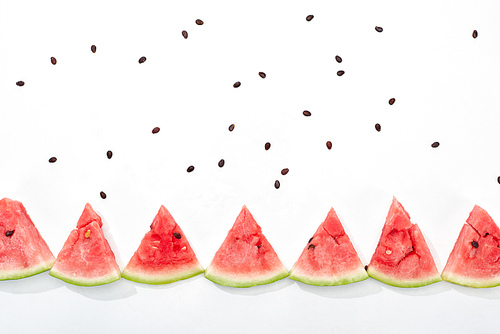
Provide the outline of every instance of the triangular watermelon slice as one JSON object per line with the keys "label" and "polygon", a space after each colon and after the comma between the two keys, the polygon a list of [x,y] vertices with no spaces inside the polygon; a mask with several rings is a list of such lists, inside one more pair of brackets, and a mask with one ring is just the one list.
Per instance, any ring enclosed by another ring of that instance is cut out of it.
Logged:
{"label": "triangular watermelon slice", "polygon": [[24,207],[21,202],[15,201],[4,197],[0,202],[0,280],[18,279],[34,275],[50,269],[54,263],[55,259],[48,246],[31,220]]}
{"label": "triangular watermelon slice", "polygon": [[398,287],[418,287],[428,285],[442,280],[440,276],[426,242],[418,226],[410,222],[410,217],[401,204],[394,198],[384,226],[381,237],[367,270],[369,276],[390,285]]}
{"label": "triangular watermelon slice", "polygon": [[211,263],[205,272],[205,277],[215,283],[226,286],[242,288],[271,283],[288,276],[288,272],[279,259],[275,251],[262,233],[261,229],[245,205],[243,207],[228,235],[216,253]]}
{"label": "triangular watermelon slice", "polygon": [[369,278],[353,246],[333,208],[331,208],[325,220],[319,227],[304,249],[301,255],[291,270],[289,278],[295,280],[308,284],[322,286],[330,286],[347,284],[363,280]]}
{"label": "triangular watermelon slice", "polygon": [[158,284],[165,284],[192,277],[198,275],[204,271],[188,241],[185,235],[167,209],[162,205],[152,223],[149,230],[143,238],[139,247],[123,271],[122,277],[139,283]]}
{"label": "triangular watermelon slice", "polygon": [[494,287],[500,285],[500,230],[493,220],[485,210],[476,205],[471,212],[460,233],[441,276],[444,280],[458,284],[478,288]]}
{"label": "triangular watermelon slice", "polygon": [[95,213],[90,204],[87,203],[75,229],[71,232],[59,254],[54,265],[50,271],[50,275],[72,284],[83,286],[92,286],[110,283],[120,278],[120,270],[115,260],[115,257],[105,237],[101,228],[102,224],[101,218]]}

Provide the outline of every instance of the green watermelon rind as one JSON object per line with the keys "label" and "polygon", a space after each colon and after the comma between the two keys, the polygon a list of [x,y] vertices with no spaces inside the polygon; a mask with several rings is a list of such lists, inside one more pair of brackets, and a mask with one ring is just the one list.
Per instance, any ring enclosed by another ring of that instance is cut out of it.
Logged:
{"label": "green watermelon rind", "polygon": [[317,277],[298,273],[294,273],[293,268],[290,272],[289,278],[293,280],[301,282],[309,285],[320,286],[337,286],[349,284],[359,282],[368,279],[369,277],[364,268],[353,271],[344,275],[335,277]]}
{"label": "green watermelon rind", "polygon": [[52,269],[49,273],[49,275],[59,279],[67,283],[79,286],[84,286],[88,287],[108,284],[119,280],[121,276],[119,272],[117,273],[112,273],[108,275],[95,278],[74,277],[70,277]]}
{"label": "green watermelon rind", "polygon": [[36,275],[51,269],[56,259],[51,259],[53,260],[46,261],[39,264],[39,265],[28,268],[16,270],[12,270],[0,271],[0,280],[15,280],[24,278]]}
{"label": "green watermelon rind", "polygon": [[496,277],[491,279],[485,279],[465,277],[465,276],[452,273],[442,272],[441,276],[443,280],[455,284],[475,288],[489,288],[493,287],[500,286],[500,277]]}
{"label": "green watermelon rind", "polygon": [[224,286],[230,287],[241,288],[249,288],[255,286],[269,284],[285,278],[289,276],[289,272],[285,269],[272,273],[268,275],[262,275],[258,278],[244,277],[246,278],[234,276],[236,278],[233,278],[229,275],[221,273],[222,274],[218,274],[214,272],[209,267],[205,272],[205,278],[206,278],[214,283]]}
{"label": "green watermelon rind", "polygon": [[131,270],[125,269],[122,274],[122,277],[128,280],[133,281],[139,283],[157,285],[173,283],[178,281],[187,279],[198,275],[204,273],[203,267],[199,264],[198,264],[189,269],[183,270],[174,274],[158,274],[158,275],[139,273],[135,273]]}
{"label": "green watermelon rind", "polygon": [[438,274],[433,276],[412,280],[399,280],[391,276],[385,274],[381,272],[375,268],[368,266],[367,273],[370,277],[389,285],[396,287],[405,288],[413,288],[425,286],[442,281],[442,277]]}

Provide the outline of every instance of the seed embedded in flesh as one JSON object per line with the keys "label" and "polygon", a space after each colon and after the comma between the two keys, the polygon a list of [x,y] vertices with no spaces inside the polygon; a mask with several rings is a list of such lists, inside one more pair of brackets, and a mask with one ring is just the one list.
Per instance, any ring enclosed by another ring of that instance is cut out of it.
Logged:
{"label": "seed embedded in flesh", "polygon": [[378,122],[376,125],[375,123],[375,127],[376,131],[380,132],[381,130],[381,126]]}
{"label": "seed embedded in flesh", "polygon": [[221,169],[223,167],[225,163],[224,159],[221,159],[218,163],[218,165]]}
{"label": "seed embedded in flesh", "polygon": [[139,64],[141,64],[145,62],[146,61],[146,57],[142,56],[144,57],[142,57],[138,60]]}
{"label": "seed embedded in flesh", "polygon": [[241,82],[238,81],[234,83],[233,86],[235,88],[237,88],[241,86]]}
{"label": "seed embedded in flesh", "polygon": [[279,189],[280,188],[280,184],[279,180],[276,180],[274,185],[276,189]]}
{"label": "seed embedded in flesh", "polygon": [[308,246],[309,251],[310,249],[314,249],[316,247],[314,246],[316,245],[312,244]]}
{"label": "seed embedded in flesh", "polygon": [[311,237],[308,242],[308,243],[312,243],[311,242],[313,239],[313,237]]}
{"label": "seed embedded in flesh", "polygon": [[160,128],[159,127],[155,127],[154,129],[153,127],[152,133],[155,134],[159,132],[160,130]]}
{"label": "seed embedded in flesh", "polygon": [[110,151],[107,151],[107,158],[110,159],[111,159],[113,154],[112,151],[108,150]]}
{"label": "seed embedded in flesh", "polygon": [[181,239],[181,234],[176,232],[173,233],[173,234],[176,239]]}
{"label": "seed embedded in flesh", "polygon": [[55,157],[51,157],[48,161],[50,162],[48,163],[53,163],[57,161],[57,158]]}
{"label": "seed embedded in flesh", "polygon": [[102,199],[106,199],[107,195],[102,191],[100,192],[100,196]]}
{"label": "seed embedded in flesh", "polygon": [[474,240],[473,242],[472,240],[472,245],[474,248],[478,248],[479,246],[478,242]]}
{"label": "seed embedded in flesh", "polygon": [[183,30],[182,32],[182,36],[186,39],[188,38],[188,34],[187,31]]}
{"label": "seed embedded in flesh", "polygon": [[281,174],[284,175],[288,174],[289,170],[288,168],[285,168],[281,170]]}
{"label": "seed embedded in flesh", "polygon": [[388,255],[392,254],[392,252],[389,248],[388,250],[387,248],[386,253]]}
{"label": "seed embedded in flesh", "polygon": [[190,165],[187,169],[187,172],[190,173],[193,171],[194,171],[195,167],[191,165],[191,167]]}
{"label": "seed embedded in flesh", "polygon": [[23,81],[18,81],[17,80],[16,85],[21,87],[24,86],[25,82]]}
{"label": "seed embedded in flesh", "polygon": [[205,23],[200,19],[198,19],[194,22],[198,25],[202,25]]}
{"label": "seed embedded in flesh", "polygon": [[231,132],[234,130],[235,126],[234,124],[231,124],[228,129],[229,129],[230,133]]}
{"label": "seed embedded in flesh", "polygon": [[433,148],[435,148],[439,147],[440,143],[439,142],[435,142],[431,144],[432,149]]}
{"label": "seed embedded in flesh", "polygon": [[94,45],[91,46],[91,51],[94,53],[96,53],[96,46]]}
{"label": "seed embedded in flesh", "polygon": [[312,115],[310,111],[306,110],[304,110],[303,113],[304,116],[308,117]]}
{"label": "seed embedded in flesh", "polygon": [[[268,142],[266,142],[265,145],[265,150],[269,150],[271,146],[272,145]],[[499,184],[500,182],[500,175],[499,177]]]}
{"label": "seed embedded in flesh", "polygon": [[340,56],[336,55],[335,58],[338,63],[341,63],[342,62],[342,58]]}
{"label": "seed embedded in flesh", "polygon": [[383,28],[378,26],[377,27],[376,25],[375,30],[380,33],[381,32],[383,31]]}
{"label": "seed embedded in flesh", "polygon": [[327,141],[326,144],[326,145],[329,151],[330,150],[332,149],[332,142],[331,141]]}
{"label": "seed embedded in flesh", "polygon": [[472,34],[472,36],[474,39],[478,37],[478,33],[477,30],[474,30]]}
{"label": "seed embedded in flesh", "polygon": [[10,231],[6,231],[5,235],[6,237],[10,237],[14,234],[14,230],[8,230]]}
{"label": "seed embedded in flesh", "polygon": [[368,269],[368,265],[364,265],[366,266],[364,267],[365,271]]}
{"label": "seed embedded in flesh", "polygon": [[89,231],[88,229],[85,234],[85,238],[89,238],[91,233],[90,229]]}
{"label": "seed embedded in flesh", "polygon": [[314,17],[314,15],[309,15],[306,17],[306,21],[308,21],[308,22],[312,20]]}
{"label": "seed embedded in flesh", "polygon": [[389,100],[389,104],[392,105],[394,104],[396,100],[394,99],[396,98],[392,98]]}
{"label": "seed embedded in flesh", "polygon": [[50,57],[52,65],[56,65],[57,63],[57,61],[55,57],[51,57],[51,59]]}
{"label": "seed embedded in flesh", "polygon": [[341,70],[340,69],[337,73],[338,76],[343,76],[345,73],[345,71]]}
{"label": "seed embedded in flesh", "polygon": [[259,72],[259,76],[262,78],[266,78],[266,74],[263,72]]}

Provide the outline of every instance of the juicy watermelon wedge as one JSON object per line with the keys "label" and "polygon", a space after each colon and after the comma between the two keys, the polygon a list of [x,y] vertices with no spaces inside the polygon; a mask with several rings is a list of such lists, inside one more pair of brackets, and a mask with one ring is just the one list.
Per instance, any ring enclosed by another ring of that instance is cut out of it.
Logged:
{"label": "juicy watermelon wedge", "polygon": [[353,246],[333,208],[331,208],[325,220],[319,227],[304,249],[301,255],[291,270],[289,278],[295,280],[311,285],[326,286],[342,285],[365,280],[368,276]]}
{"label": "juicy watermelon wedge", "polygon": [[457,284],[478,288],[494,287],[500,285],[500,230],[493,220],[485,210],[476,205],[473,209],[462,229],[441,275],[444,280]]}
{"label": "juicy watermelon wedge", "polygon": [[181,229],[166,208],[162,205],[152,223],[150,229],[143,238],[139,247],[132,257],[122,274],[122,277],[139,283],[156,284],[165,284],[192,277],[202,273],[204,270],[185,236]]}
{"label": "juicy watermelon wedge", "polygon": [[211,263],[205,272],[205,277],[215,283],[226,286],[242,288],[271,283],[288,276],[288,272],[279,259],[275,251],[262,233],[261,228],[257,223],[245,205],[243,207],[228,235],[216,253]]}
{"label": "juicy watermelon wedge", "polygon": [[88,202],[77,224],[77,229],[72,230],[59,254],[54,265],[49,274],[64,281],[75,285],[86,286],[92,286],[110,283],[120,278],[120,270],[115,260],[115,256],[103,234],[101,218],[95,212]]}
{"label": "juicy watermelon wedge", "polygon": [[409,288],[410,287],[419,287],[442,281],[435,264],[429,249],[421,232],[418,226],[410,222],[410,217],[401,204],[394,198],[384,226],[381,237],[367,270],[369,276],[392,286]]}
{"label": "juicy watermelon wedge", "polygon": [[0,280],[18,279],[38,274],[51,268],[54,263],[55,259],[48,246],[31,220],[24,207],[21,202],[15,201],[4,197],[0,202]]}

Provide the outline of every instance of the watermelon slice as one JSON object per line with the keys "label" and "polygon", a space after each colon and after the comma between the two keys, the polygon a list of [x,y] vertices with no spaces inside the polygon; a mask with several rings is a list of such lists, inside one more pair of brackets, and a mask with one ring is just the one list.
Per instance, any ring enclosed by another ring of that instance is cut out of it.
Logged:
{"label": "watermelon slice", "polygon": [[390,285],[398,287],[418,287],[428,285],[440,281],[442,281],[428,247],[422,234],[418,226],[410,222],[410,217],[401,204],[394,198],[390,209],[378,244],[367,270],[369,276]]}
{"label": "watermelon slice", "polygon": [[115,260],[115,256],[103,234],[101,218],[95,213],[90,204],[87,203],[75,229],[71,232],[59,254],[54,265],[50,271],[50,275],[72,284],[83,286],[92,286],[110,283],[120,278],[120,270]]}
{"label": "watermelon slice", "polygon": [[0,202],[0,280],[18,279],[34,275],[50,269],[54,263],[55,259],[48,246],[31,220],[24,207],[21,202],[15,201],[4,197]]}
{"label": "watermelon slice", "polygon": [[444,280],[458,284],[478,288],[494,287],[500,285],[500,230],[493,220],[485,210],[476,205],[470,214],[460,233],[441,276]]}
{"label": "watermelon slice", "polygon": [[322,286],[343,285],[367,279],[368,276],[353,246],[333,208],[331,208],[325,220],[318,228],[316,232],[310,240],[296,263],[291,269],[289,278],[295,280],[308,284]]}
{"label": "watermelon slice", "polygon": [[256,222],[246,206],[243,207],[228,235],[216,253],[211,263],[205,273],[205,277],[215,283],[226,286],[242,288],[271,283],[288,276],[288,272],[279,259],[275,251],[262,233],[261,228]]}
{"label": "watermelon slice", "polygon": [[149,230],[143,238],[139,247],[123,271],[122,277],[139,283],[158,284],[165,284],[192,277],[198,275],[204,271],[195,254],[184,234],[174,219],[166,208],[162,204]]}

